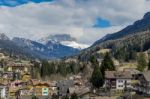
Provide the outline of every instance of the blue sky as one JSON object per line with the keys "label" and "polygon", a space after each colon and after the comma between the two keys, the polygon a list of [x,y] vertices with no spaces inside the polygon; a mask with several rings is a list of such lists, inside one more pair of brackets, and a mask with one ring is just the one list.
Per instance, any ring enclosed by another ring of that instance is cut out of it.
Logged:
{"label": "blue sky", "polygon": [[109,33],[113,33],[118,31],[128,25],[133,24],[133,22],[139,19],[141,19],[146,12],[150,11],[150,0],[53,0],[54,2],[51,0],[0,0],[0,33],[4,33],[11,38],[12,38],[16,36],[30,39],[35,40],[45,37],[49,35],[60,34],[69,34],[74,37],[77,38],[78,42],[86,44],[91,44],[102,37]]}
{"label": "blue sky", "polygon": [[97,18],[95,23],[94,26],[94,27],[99,28],[106,28],[111,26],[109,21],[104,19],[98,18]]}
{"label": "blue sky", "polygon": [[4,6],[13,7],[20,5],[29,3],[30,2],[38,3],[45,2],[52,2],[54,0],[0,0],[0,5]]}
{"label": "blue sky", "polygon": [[[29,3],[33,2],[34,3],[50,2],[55,1],[53,0],[0,0],[0,5],[3,6],[14,7]],[[110,27],[110,22],[108,20],[100,18],[96,18],[98,19],[95,19],[95,23],[92,24],[94,24],[93,27],[98,28],[105,28]]]}

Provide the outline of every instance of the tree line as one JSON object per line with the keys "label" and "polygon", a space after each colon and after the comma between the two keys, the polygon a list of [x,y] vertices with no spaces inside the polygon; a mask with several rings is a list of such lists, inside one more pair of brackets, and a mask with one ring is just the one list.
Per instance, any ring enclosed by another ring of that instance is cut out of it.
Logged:
{"label": "tree line", "polygon": [[54,74],[59,74],[65,77],[66,76],[69,74],[75,74],[79,73],[81,69],[80,64],[73,62],[72,61],[67,63],[63,61],[58,61],[60,62],[56,61],[52,61],[50,62],[46,60],[42,60],[40,63],[34,62],[33,61],[34,66],[35,67],[31,68],[31,75],[33,79],[39,79],[47,77],[49,77]]}
{"label": "tree line", "polygon": [[105,71],[107,70],[111,70],[109,71],[114,70],[115,70],[115,67],[111,57],[109,53],[105,53],[107,54],[105,55],[103,60],[100,66],[99,63],[96,58],[97,57],[92,56],[91,58],[91,62],[94,66],[94,69],[90,80],[94,88],[99,88],[103,86],[105,77]]}

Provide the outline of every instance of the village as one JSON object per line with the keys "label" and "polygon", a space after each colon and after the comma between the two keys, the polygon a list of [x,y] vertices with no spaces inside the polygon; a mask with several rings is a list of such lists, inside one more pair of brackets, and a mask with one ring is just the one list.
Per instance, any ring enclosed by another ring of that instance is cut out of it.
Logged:
{"label": "village", "polygon": [[[95,90],[92,86],[90,82],[82,78],[84,77],[79,74],[77,75],[73,75],[68,78],[64,80],[53,81],[47,80],[32,79],[32,74],[34,66],[31,61],[26,61],[13,59],[8,56],[6,56],[2,53],[0,53],[0,62],[1,60],[0,69],[0,98],[3,99],[65,99],[61,97],[68,95],[69,97],[73,94],[77,95],[79,99],[132,99],[132,97],[133,96],[138,94],[140,96],[146,96],[146,97],[150,95],[150,79],[149,74],[150,76],[150,71],[141,72],[137,70],[134,66],[126,66],[120,67],[118,62],[114,61],[116,67],[118,66],[117,70],[115,71],[105,71],[105,79],[103,87],[98,90]],[[134,99],[139,99],[137,98],[133,98]],[[32,98],[35,97],[37,98]]]}
{"label": "village", "polygon": [[0,99],[150,99],[150,0],[0,0]]}

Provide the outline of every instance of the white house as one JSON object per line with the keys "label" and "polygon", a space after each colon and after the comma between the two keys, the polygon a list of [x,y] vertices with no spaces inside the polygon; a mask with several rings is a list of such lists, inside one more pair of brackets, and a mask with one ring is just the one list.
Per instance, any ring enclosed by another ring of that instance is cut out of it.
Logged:
{"label": "white house", "polygon": [[0,85],[0,98],[5,99],[7,99],[7,87],[2,85]]}
{"label": "white house", "polygon": [[126,89],[124,88],[130,89],[131,88],[131,84],[132,76],[129,72],[125,71],[121,72],[115,71],[105,71],[105,87],[107,87],[111,89],[115,89],[117,91],[123,91]]}

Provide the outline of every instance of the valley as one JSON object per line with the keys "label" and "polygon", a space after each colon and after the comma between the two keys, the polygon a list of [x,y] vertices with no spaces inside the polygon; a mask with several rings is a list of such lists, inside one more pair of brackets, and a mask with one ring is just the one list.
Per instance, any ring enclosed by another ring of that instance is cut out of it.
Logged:
{"label": "valley", "polygon": [[[123,14],[118,12],[114,14],[115,9],[126,10],[123,8],[121,9],[119,1],[119,7],[114,4],[114,9],[111,8],[101,14],[109,13],[109,15],[104,15],[102,19],[98,13],[100,13],[95,3],[94,4],[87,0],[79,1],[81,0],[69,1],[58,1],[53,0],[47,5],[47,1],[43,3],[31,0],[27,8],[32,5],[31,10],[36,6],[36,11],[31,12],[27,18],[22,13],[18,18],[18,22],[22,21],[21,25],[17,26],[17,22],[14,22],[13,19],[6,21],[0,20],[3,24],[0,23],[0,30],[13,30],[12,36],[9,32],[0,33],[0,99],[150,99],[150,12],[146,11],[145,15],[134,18],[136,17],[130,12],[129,16],[127,13]],[[28,2],[22,1],[23,5],[18,4],[9,8],[5,7],[6,5],[0,9],[7,9],[4,14],[6,18],[13,18],[10,13],[16,14],[15,9],[21,7],[16,11],[23,11],[28,12],[28,10],[19,10],[27,6]],[[55,12],[63,10],[67,4],[68,9],[62,12],[58,16]],[[54,8],[58,10],[45,13],[44,11],[53,9]],[[37,5],[44,8],[40,8],[40,16],[38,13],[38,9]],[[76,5],[75,1],[85,5]],[[96,41],[91,45],[92,39]],[[102,38],[102,33],[107,34]],[[103,0],[104,4],[109,2]],[[0,19],[5,17],[0,15]],[[111,32],[117,30],[119,31],[112,33]],[[135,21],[136,18],[142,18]],[[20,30],[23,34],[19,34]],[[84,12],[88,9],[89,12]],[[142,15],[139,11],[138,14]],[[132,25],[129,21],[133,22]],[[40,20],[41,18],[46,20]],[[32,23],[28,22],[32,20]],[[97,40],[98,37],[101,37]],[[122,17],[127,16],[129,17]]]}

